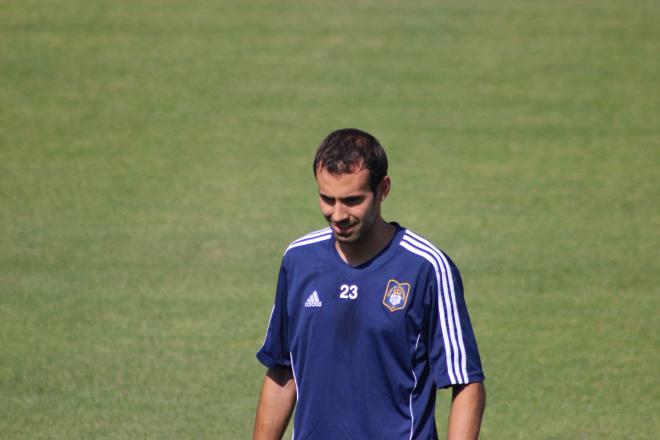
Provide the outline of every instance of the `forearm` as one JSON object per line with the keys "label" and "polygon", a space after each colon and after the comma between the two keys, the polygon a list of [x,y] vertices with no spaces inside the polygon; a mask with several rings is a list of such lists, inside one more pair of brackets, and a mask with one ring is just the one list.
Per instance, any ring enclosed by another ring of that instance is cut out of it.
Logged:
{"label": "forearm", "polygon": [[482,383],[472,383],[467,385],[455,386],[453,389],[452,401],[449,418],[448,431],[448,440],[476,440],[478,437],[485,406],[485,389]]}
{"label": "forearm", "polygon": [[282,438],[287,426],[296,401],[296,388],[292,373],[290,369],[283,369],[279,370],[269,369],[264,380],[258,405],[256,415],[253,440],[278,440]]}

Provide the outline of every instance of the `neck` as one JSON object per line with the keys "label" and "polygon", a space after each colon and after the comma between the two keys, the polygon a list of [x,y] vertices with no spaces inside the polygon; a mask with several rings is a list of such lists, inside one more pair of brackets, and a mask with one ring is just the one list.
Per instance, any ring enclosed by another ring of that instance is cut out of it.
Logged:
{"label": "neck", "polygon": [[380,218],[376,225],[372,228],[366,236],[360,238],[359,242],[348,243],[344,243],[337,241],[335,243],[336,248],[341,258],[348,264],[352,266],[357,266],[370,260],[385,248],[395,234],[396,228],[392,225]]}

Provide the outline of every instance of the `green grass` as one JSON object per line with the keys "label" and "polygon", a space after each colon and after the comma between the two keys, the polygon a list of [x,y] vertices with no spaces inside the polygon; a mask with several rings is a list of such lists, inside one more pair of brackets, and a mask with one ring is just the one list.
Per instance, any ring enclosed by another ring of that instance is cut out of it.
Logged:
{"label": "green grass", "polygon": [[[11,439],[122,439],[249,438],[263,369],[254,358],[267,324],[280,254],[289,241],[323,223],[317,211],[310,163],[315,145],[332,129],[353,125],[373,132],[388,148],[394,185],[384,215],[429,237],[450,254],[462,270],[470,309],[486,370],[489,401],[483,428],[484,439],[654,439],[660,429],[659,335],[660,235],[660,92],[660,7],[653,1],[340,2],[138,1],[8,1],[3,2],[0,24],[0,437]],[[444,428],[448,394],[443,391],[437,413],[441,432]]]}

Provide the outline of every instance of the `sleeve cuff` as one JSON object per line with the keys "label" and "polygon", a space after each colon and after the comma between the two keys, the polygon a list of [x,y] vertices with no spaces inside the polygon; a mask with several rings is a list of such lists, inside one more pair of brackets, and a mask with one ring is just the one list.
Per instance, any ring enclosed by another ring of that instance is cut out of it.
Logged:
{"label": "sleeve cuff", "polygon": [[290,367],[290,360],[287,359],[283,361],[278,361],[273,358],[264,352],[263,351],[259,351],[255,354],[260,363],[269,368],[283,368]]}
{"label": "sleeve cuff", "polygon": [[460,385],[465,385],[471,383],[479,383],[485,381],[485,376],[481,373],[477,374],[472,374],[468,375],[468,381],[465,383],[455,383],[450,381],[448,377],[446,381],[440,383],[436,383],[436,388],[443,389],[447,388],[451,386]]}

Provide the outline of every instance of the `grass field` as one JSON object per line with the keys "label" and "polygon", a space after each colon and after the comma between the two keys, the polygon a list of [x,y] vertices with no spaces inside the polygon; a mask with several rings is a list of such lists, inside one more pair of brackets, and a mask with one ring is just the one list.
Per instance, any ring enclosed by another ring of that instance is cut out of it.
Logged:
{"label": "grass field", "polygon": [[[4,0],[0,12],[0,439],[249,439],[264,368],[254,358],[268,322],[280,254],[289,241],[323,224],[317,208],[310,162],[317,143],[332,129],[354,125],[374,133],[389,150],[393,187],[384,215],[427,236],[448,252],[462,269],[467,298],[486,370],[489,401],[483,427],[483,439],[656,439],[660,430],[660,177],[660,4],[655,1],[259,1],[29,1]],[[441,393],[437,419],[444,431],[448,393]]]}

